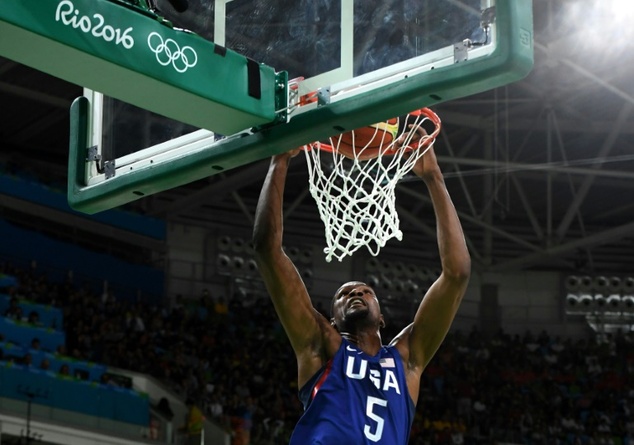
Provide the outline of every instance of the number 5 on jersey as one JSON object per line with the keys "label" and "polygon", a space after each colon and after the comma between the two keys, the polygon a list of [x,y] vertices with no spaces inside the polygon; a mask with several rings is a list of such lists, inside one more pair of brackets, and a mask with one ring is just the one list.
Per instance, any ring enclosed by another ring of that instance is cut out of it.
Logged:
{"label": "number 5 on jersey", "polygon": [[379,398],[368,396],[366,407],[366,415],[372,420],[376,423],[376,430],[373,434],[371,431],[373,426],[366,424],[364,428],[364,433],[366,437],[370,440],[374,442],[378,442],[381,438],[383,431],[384,423],[384,419],[379,415],[375,411],[376,406],[386,407],[388,402],[385,400]]}

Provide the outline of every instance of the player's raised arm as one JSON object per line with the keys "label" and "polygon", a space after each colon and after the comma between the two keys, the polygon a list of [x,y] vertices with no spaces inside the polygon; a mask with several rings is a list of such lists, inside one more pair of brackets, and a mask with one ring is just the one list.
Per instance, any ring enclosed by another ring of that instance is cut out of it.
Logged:
{"label": "player's raised arm", "polygon": [[420,376],[444,339],[451,325],[467,287],[470,275],[471,263],[462,228],[456,211],[446,187],[432,146],[414,167],[413,171],[425,182],[433,204],[437,228],[437,237],[442,269],[441,275],[431,286],[424,297],[414,317],[414,322],[395,339],[402,356],[411,374],[408,378],[408,385],[414,401],[417,400]]}
{"label": "player's raised arm", "polygon": [[306,381],[323,365],[325,357],[323,347],[324,330],[333,330],[325,318],[314,309],[306,288],[298,271],[288,256],[284,253],[282,245],[283,235],[283,198],[286,178],[290,160],[295,152],[273,156],[259,199],[256,212],[253,239],[257,264],[262,277],[273,302],[276,311],[293,347],[298,360],[300,386]]}

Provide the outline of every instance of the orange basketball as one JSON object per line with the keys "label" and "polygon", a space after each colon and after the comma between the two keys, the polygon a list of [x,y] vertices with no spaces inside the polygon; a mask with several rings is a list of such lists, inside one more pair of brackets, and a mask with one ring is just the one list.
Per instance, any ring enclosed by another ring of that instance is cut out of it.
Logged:
{"label": "orange basketball", "polygon": [[382,148],[388,147],[397,136],[398,132],[398,118],[393,118],[386,121],[353,130],[332,138],[337,151],[347,157],[354,159],[365,160],[375,158],[380,154]]}

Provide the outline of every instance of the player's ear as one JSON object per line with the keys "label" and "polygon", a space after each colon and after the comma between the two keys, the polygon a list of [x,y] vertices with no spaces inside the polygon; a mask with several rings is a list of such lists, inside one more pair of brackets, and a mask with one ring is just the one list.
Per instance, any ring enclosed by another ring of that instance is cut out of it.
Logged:
{"label": "player's ear", "polygon": [[334,318],[331,318],[330,321],[331,326],[333,326],[337,331],[338,329]]}
{"label": "player's ear", "polygon": [[382,314],[380,318],[379,326],[382,330],[383,327],[384,329],[386,325],[383,315]]}

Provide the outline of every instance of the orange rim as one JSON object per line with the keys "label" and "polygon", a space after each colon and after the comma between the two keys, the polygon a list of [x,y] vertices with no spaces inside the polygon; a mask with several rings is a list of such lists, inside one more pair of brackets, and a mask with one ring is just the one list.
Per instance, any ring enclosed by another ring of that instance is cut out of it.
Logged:
{"label": "orange rim", "polygon": [[[434,131],[425,138],[422,144],[422,146],[418,140],[404,149],[408,152],[422,148],[426,148],[435,140],[441,129],[441,121],[438,115],[430,109],[425,107],[409,113],[409,115],[420,116],[422,115],[429,119],[435,126]],[[385,155],[395,154],[397,149],[388,148],[388,149],[377,148],[373,149],[364,149],[361,156],[353,155],[360,160],[365,160],[378,157],[380,154]],[[323,151],[331,152],[341,152],[329,144],[319,142],[315,142],[304,146],[305,151],[313,148],[317,148]]]}

